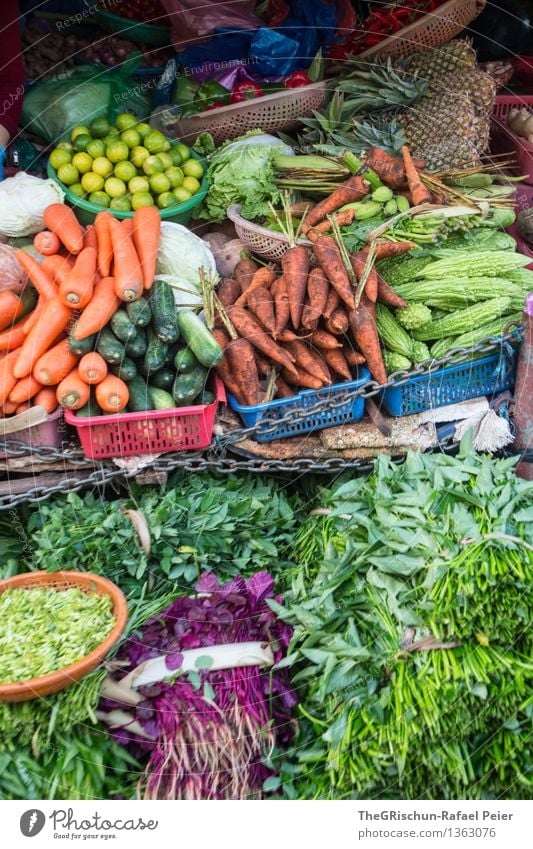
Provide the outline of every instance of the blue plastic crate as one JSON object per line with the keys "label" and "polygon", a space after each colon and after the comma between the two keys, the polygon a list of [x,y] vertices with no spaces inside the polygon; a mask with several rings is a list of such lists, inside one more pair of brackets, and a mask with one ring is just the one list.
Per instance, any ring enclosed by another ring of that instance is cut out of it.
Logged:
{"label": "blue plastic crate", "polygon": [[298,436],[303,434],[360,420],[364,413],[364,399],[359,397],[348,401],[343,405],[331,410],[327,409],[319,413],[296,417],[289,423],[284,423],[270,433],[261,432],[292,410],[300,410],[312,406],[320,399],[329,398],[333,400],[338,393],[359,388],[369,380],[370,374],[366,368],[360,367],[358,379],[337,384],[318,390],[304,390],[290,398],[277,399],[271,402],[248,406],[240,405],[232,395],[228,394],[228,401],[231,408],[239,413],[246,427],[251,427],[261,422],[255,437],[258,442],[267,442],[278,439]]}
{"label": "blue plastic crate", "polygon": [[382,402],[389,414],[395,416],[404,416],[423,412],[427,410],[452,404],[485,395],[492,395],[512,388],[515,381],[518,351],[506,345],[506,348],[488,356],[441,368],[428,374],[414,376],[402,385],[390,387],[383,391]]}

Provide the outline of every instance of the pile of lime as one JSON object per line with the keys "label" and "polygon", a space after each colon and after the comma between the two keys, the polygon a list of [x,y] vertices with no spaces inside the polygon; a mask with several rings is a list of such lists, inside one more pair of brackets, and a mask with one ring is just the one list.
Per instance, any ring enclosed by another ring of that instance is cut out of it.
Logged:
{"label": "pile of lime", "polygon": [[143,206],[157,205],[162,210],[188,200],[199,191],[204,171],[202,164],[191,156],[189,148],[184,144],[173,145],[159,132],[129,113],[123,113],[117,117],[115,124],[111,125],[105,118],[96,118],[87,125],[78,125],[71,130],[70,141],[61,141],[50,154],[50,164],[56,171],[58,180],[74,194],[104,208],[125,211],[135,210]]}

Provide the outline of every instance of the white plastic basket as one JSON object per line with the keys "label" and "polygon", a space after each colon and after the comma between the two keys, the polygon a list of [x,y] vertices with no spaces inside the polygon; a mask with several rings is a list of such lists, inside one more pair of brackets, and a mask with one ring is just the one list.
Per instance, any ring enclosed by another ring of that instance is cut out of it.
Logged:
{"label": "white plastic basket", "polygon": [[[279,261],[290,245],[289,241],[284,234],[273,231],[242,218],[240,214],[241,206],[236,203],[227,208],[227,217],[234,223],[237,236],[249,251],[268,260]],[[307,246],[311,246],[311,242],[301,237],[296,243]]]}
{"label": "white plastic basket", "polygon": [[228,105],[180,120],[178,106],[161,106],[152,113],[151,124],[170,138],[178,138],[187,144],[192,144],[201,132],[209,132],[217,145],[255,129],[261,129],[264,133],[283,132],[290,132],[299,126],[302,118],[312,115],[314,110],[319,110],[325,102],[327,91],[326,80],[311,85],[288,89],[241,103]]}

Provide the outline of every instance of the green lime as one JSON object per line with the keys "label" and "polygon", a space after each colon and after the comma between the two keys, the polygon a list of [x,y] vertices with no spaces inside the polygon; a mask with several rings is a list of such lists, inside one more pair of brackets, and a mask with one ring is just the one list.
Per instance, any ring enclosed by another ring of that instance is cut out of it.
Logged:
{"label": "green lime", "polygon": [[164,165],[157,155],[149,155],[144,161],[142,165],[142,169],[146,175],[151,176],[157,173],[163,173],[164,169]]}
{"label": "green lime", "polygon": [[128,183],[128,189],[132,194],[141,193],[145,193],[149,192],[149,179],[145,176],[134,176]]}
{"label": "green lime", "polygon": [[104,144],[104,148],[107,148],[107,146],[115,141],[119,138],[119,136],[118,132],[114,134],[109,134],[101,140]]}
{"label": "green lime", "polygon": [[179,186],[183,183],[184,176],[183,172],[181,168],[177,166],[173,166],[165,171],[165,174],[169,180],[172,188],[175,188]]}
{"label": "green lime", "polygon": [[118,130],[116,126],[110,124],[108,131],[108,137],[115,137],[119,135],[120,133],[119,128]]}
{"label": "green lime", "polygon": [[146,148],[142,146],[136,146],[130,150],[130,160],[137,168],[141,168],[145,159],[150,155]]}
{"label": "green lime", "polygon": [[81,184],[85,192],[92,193],[101,191],[104,187],[104,177],[97,173],[91,171],[83,175],[81,179]]}
{"label": "green lime", "polygon": [[64,185],[69,186],[79,182],[79,174],[77,170],[74,165],[70,164],[62,164],[57,171],[57,177]]}
{"label": "green lime", "polygon": [[173,193],[178,203],[184,202],[188,200],[192,197],[191,192],[182,186],[180,186],[173,190]]}
{"label": "green lime", "polygon": [[106,147],[102,139],[93,139],[87,146],[86,152],[93,158],[101,157],[105,155],[105,149]]}
{"label": "green lime", "polygon": [[165,170],[168,168],[172,167],[174,163],[173,162],[171,156],[168,154],[170,153],[162,152],[158,154],[157,153],[158,158],[163,162]]}
{"label": "green lime", "polygon": [[107,158],[102,156],[103,157],[98,157],[93,160],[92,169],[96,174],[101,176],[106,177],[110,176],[113,172],[113,165]]}
{"label": "green lime", "polygon": [[157,200],[157,206],[161,209],[165,209],[174,206],[177,202],[173,192],[168,191],[158,195]]}
{"label": "green lime", "polygon": [[123,141],[117,140],[109,144],[106,149],[106,155],[109,160],[115,164],[121,161],[127,160],[129,156],[129,149]]}
{"label": "green lime", "polygon": [[89,128],[85,125],[76,125],[71,131],[71,141],[73,141],[77,136],[82,134],[86,134],[90,135]]}
{"label": "green lime", "polygon": [[125,196],[120,197],[113,197],[110,202],[110,208],[115,210],[124,211],[131,211],[131,205],[130,200]]}
{"label": "green lime", "polygon": [[184,179],[181,187],[189,191],[193,195],[199,190],[200,186],[200,182],[194,177],[188,176],[184,178]]}
{"label": "green lime", "polygon": [[182,167],[183,172],[186,177],[193,177],[201,180],[204,174],[204,169],[201,163],[197,160],[191,158],[184,163]]}
{"label": "green lime", "polygon": [[101,191],[96,191],[91,193],[88,198],[89,202],[105,208],[108,208],[110,205],[110,198],[105,192]]}
{"label": "green lime", "polygon": [[79,152],[86,151],[88,145],[92,140],[90,134],[78,134],[73,141],[73,145],[75,150]]}
{"label": "green lime", "polygon": [[181,166],[183,160],[181,155],[179,151],[176,146],[173,146],[168,153],[172,161],[173,165],[177,166]]}
{"label": "green lime", "polygon": [[81,183],[75,183],[69,186],[69,191],[73,194],[81,198],[85,197],[86,193]]}
{"label": "green lime", "polygon": [[115,198],[122,197],[126,195],[127,189],[126,184],[120,179],[116,177],[109,177],[105,182],[105,191],[111,198]]}
{"label": "green lime", "polygon": [[142,140],[149,133],[151,132],[151,128],[149,124],[145,122],[141,122],[135,125],[135,130],[138,132]]}
{"label": "green lime", "polygon": [[137,192],[132,195],[131,202],[131,206],[133,210],[137,209],[144,206],[153,206],[154,204],[152,196],[147,192]]}
{"label": "green lime", "polygon": [[133,114],[129,113],[123,113],[117,116],[115,123],[116,128],[121,132],[129,128],[134,126],[137,122],[137,118]]}
{"label": "green lime", "polygon": [[89,125],[89,129],[92,136],[97,139],[101,139],[108,135],[110,127],[109,123],[106,118],[100,117],[92,120]]}
{"label": "green lime", "polygon": [[74,155],[72,159],[72,163],[77,169],[79,173],[84,174],[92,170],[93,159],[88,153],[80,152]]}
{"label": "green lime", "polygon": [[56,149],[65,150],[70,152],[73,153],[74,149],[72,143],[68,141],[63,141],[59,143],[58,144],[56,148]]}
{"label": "green lime", "polygon": [[141,137],[135,128],[129,128],[121,133],[120,137],[122,141],[126,144],[129,149],[139,146],[141,141]]}
{"label": "green lime", "polygon": [[126,161],[121,161],[115,166],[114,171],[114,175],[126,183],[127,183],[137,175],[137,170],[133,163]]}
{"label": "green lime", "polygon": [[177,151],[180,155],[183,162],[184,162],[191,158],[191,154],[190,150],[186,145],[182,143],[178,143],[178,144],[174,146],[173,150]]}
{"label": "green lime", "polygon": [[165,192],[168,192],[171,188],[171,184],[169,178],[164,174],[156,174],[150,177],[150,189],[153,193],[158,194]]}
{"label": "green lime", "polygon": [[72,154],[68,150],[55,148],[50,154],[49,160],[52,167],[57,170],[61,166],[72,162]]}
{"label": "green lime", "polygon": [[167,142],[162,133],[156,130],[151,130],[151,132],[146,135],[143,140],[144,147],[152,154],[156,154],[166,149]]}

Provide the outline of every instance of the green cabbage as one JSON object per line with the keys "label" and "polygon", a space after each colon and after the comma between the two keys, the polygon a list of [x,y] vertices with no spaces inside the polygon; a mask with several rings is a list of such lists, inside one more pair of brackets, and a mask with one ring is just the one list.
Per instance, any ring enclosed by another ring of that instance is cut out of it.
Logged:
{"label": "green cabbage", "polygon": [[203,268],[206,275],[212,279],[216,276],[216,266],[214,258],[208,244],[185,227],[173,222],[161,222],[161,237],[157,255],[156,270],[158,278],[166,280],[173,287],[176,306],[193,306],[202,304],[199,269]]}

